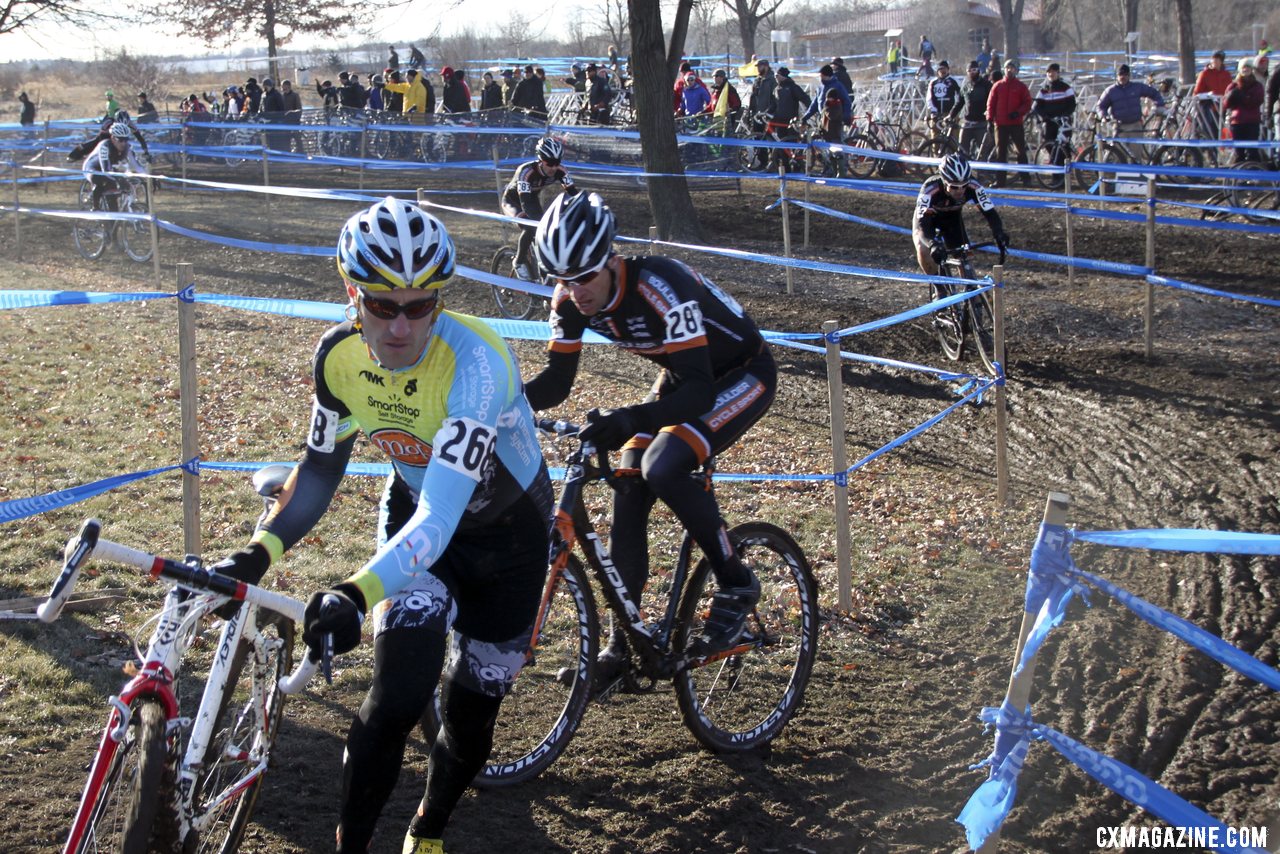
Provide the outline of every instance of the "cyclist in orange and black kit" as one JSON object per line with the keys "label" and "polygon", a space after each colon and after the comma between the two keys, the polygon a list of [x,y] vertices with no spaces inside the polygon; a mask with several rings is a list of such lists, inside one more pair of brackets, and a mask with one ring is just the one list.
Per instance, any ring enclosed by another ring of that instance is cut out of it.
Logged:
{"label": "cyclist in orange and black kit", "polygon": [[912,233],[920,270],[929,275],[936,275],[948,249],[969,243],[962,216],[964,206],[970,202],[977,205],[989,224],[995,241],[1003,252],[1007,248],[1008,240],[1000,217],[983,186],[973,178],[971,167],[964,155],[958,152],[947,156],[940,165],[939,173],[928,178],[920,187],[913,222]]}
{"label": "cyclist in orange and black kit", "polygon": [[[543,272],[556,280],[551,317],[552,332],[546,367],[525,386],[533,410],[552,408],[567,399],[576,377],[584,332],[591,330],[661,367],[648,399],[635,405],[588,412],[581,438],[604,450],[621,448],[609,551],[632,603],[638,605],[648,573],[647,520],[656,498],[666,502],[707,556],[718,584],[705,631],[689,651],[700,656],[726,647],[735,642],[760,594],[760,582],[733,551],[714,495],[706,489],[697,470],[705,460],[732,445],[767,411],[775,396],[777,371],[773,356],[753,320],[734,299],[680,261],[659,256],[626,257],[613,253],[615,218],[598,193],[557,196],[538,225],[535,252]],[[616,680],[625,663],[627,644],[623,631],[615,624],[609,643],[598,659],[596,686],[601,689]]]}
{"label": "cyclist in orange and black kit", "polygon": [[543,188],[554,181],[559,181],[568,195],[577,192],[572,179],[562,165],[563,146],[557,139],[546,137],[538,141],[535,151],[538,158],[521,164],[504,190],[500,201],[503,214],[532,221],[529,226],[521,226],[513,266],[514,277],[527,281],[534,279],[529,253],[537,221],[541,219],[543,212],[540,193]]}

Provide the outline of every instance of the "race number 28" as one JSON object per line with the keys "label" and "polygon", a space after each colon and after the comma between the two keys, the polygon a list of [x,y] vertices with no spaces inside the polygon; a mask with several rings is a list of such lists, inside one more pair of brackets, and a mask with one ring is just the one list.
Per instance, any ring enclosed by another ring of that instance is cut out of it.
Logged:
{"label": "race number 28", "polygon": [[689,301],[673,308],[665,314],[666,330],[666,343],[679,343],[703,336],[704,332],[703,317],[697,301]]}

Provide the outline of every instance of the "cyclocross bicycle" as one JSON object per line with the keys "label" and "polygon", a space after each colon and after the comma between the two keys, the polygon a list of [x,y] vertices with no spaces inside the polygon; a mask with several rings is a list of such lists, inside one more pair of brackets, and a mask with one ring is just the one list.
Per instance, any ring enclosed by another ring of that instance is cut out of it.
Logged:
{"label": "cyclocross bicycle", "polygon": [[[743,562],[755,572],[763,592],[740,637],[730,648],[701,657],[685,652],[702,632],[714,590],[708,561],[694,559],[695,544],[685,531],[671,575],[651,578],[647,591],[666,600],[649,622],[626,597],[622,581],[583,504],[585,485],[599,481],[612,484],[615,476],[606,453],[582,442],[566,458],[566,472],[552,530],[551,564],[526,664],[503,703],[490,761],[477,778],[477,786],[514,784],[536,777],[559,757],[575,734],[592,694],[600,627],[590,578],[595,577],[616,624],[624,626],[632,652],[621,680],[600,693],[607,697],[620,683],[634,691],[651,691],[658,682],[672,680],[684,723],[702,745],[716,752],[744,752],[767,744],[780,733],[801,704],[818,648],[818,589],[805,555],[790,535],[760,520],[737,525],[728,532]],[[539,429],[576,440],[578,426],[560,421],[539,420]],[[430,739],[439,731],[438,710],[432,704],[423,723]],[[712,489],[711,469],[709,464],[690,487]],[[591,571],[590,576],[573,550],[576,544]]]}
{"label": "cyclocross bicycle", "polygon": [[[973,245],[967,244],[947,250],[947,256],[940,266],[940,275],[962,280],[965,284],[930,283],[931,302],[955,295],[978,292],[972,296],[939,309],[934,314],[932,320],[933,329],[945,356],[952,361],[959,361],[964,353],[966,341],[970,341],[986,369],[994,376],[998,374],[996,363],[1003,360],[1003,354],[997,354],[994,330],[994,316],[990,287],[982,282],[973,270],[973,251],[992,245],[991,242]],[[1003,247],[1000,251],[1000,264],[1004,263],[1006,255]]]}
{"label": "cyclocross bicycle", "polygon": [[[173,582],[139,662],[128,669],[133,678],[108,702],[111,708],[63,853],[115,852],[137,854],[158,851],[198,854],[236,851],[249,822],[279,729],[285,695],[301,689],[320,666],[328,672],[327,655],[317,662],[308,654],[290,676],[296,629],[304,617],[304,602],[206,570],[194,556],[181,562],[148,554],[100,538],[101,524],[89,519],[67,544],[62,572],[37,617],[47,623],[56,619],[73,590],[81,569],[92,559],[124,563]],[[231,600],[244,602],[223,624],[195,714],[186,718],[179,676],[204,618]],[[266,500],[280,490],[289,466],[265,468],[254,480]]]}
{"label": "cyclocross bicycle", "polygon": [[[142,217],[132,217],[124,220],[114,220],[101,218],[73,220],[72,237],[77,250],[86,260],[95,260],[101,257],[112,243],[117,243],[126,256],[137,262],[147,262],[153,257],[149,223]],[[87,179],[81,185],[78,196],[80,210],[109,213],[144,214],[149,213],[149,202],[146,185],[143,181],[125,176],[116,176],[117,186],[102,193],[95,207],[92,200],[93,186]]]}

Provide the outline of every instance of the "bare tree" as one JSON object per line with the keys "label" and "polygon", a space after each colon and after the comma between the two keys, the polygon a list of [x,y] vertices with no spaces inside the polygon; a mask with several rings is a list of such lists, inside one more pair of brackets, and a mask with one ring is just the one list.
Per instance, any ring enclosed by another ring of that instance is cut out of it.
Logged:
{"label": "bare tree", "polygon": [[349,34],[354,30],[357,20],[355,7],[312,0],[175,0],[152,8],[154,17],[173,22],[184,32],[202,34],[206,44],[231,43],[246,32],[265,38],[271,76],[279,78],[278,50],[297,34],[326,35]]}
{"label": "bare tree", "polygon": [[[659,4],[654,0],[628,0],[631,52],[630,63],[633,76],[633,89],[645,171],[652,175],[646,180],[651,211],[661,239],[700,240],[700,229],[684,175],[675,135],[675,127],[670,95],[674,69],[670,62],[672,53],[678,59],[682,46],[673,41],[669,51],[665,42]],[[686,21],[692,0],[678,0]]]}
{"label": "bare tree", "polygon": [[40,25],[58,24],[83,29],[120,17],[99,11],[103,4],[82,0],[0,0],[0,35],[33,28]]}
{"label": "bare tree", "polygon": [[757,30],[762,20],[776,12],[784,0],[721,0],[736,18],[745,56],[750,56],[756,53],[755,43]]}
{"label": "bare tree", "polygon": [[1180,78],[1182,83],[1189,84],[1195,82],[1196,68],[1194,52],[1194,35],[1191,0],[1175,0],[1176,15],[1178,26],[1178,47]]}
{"label": "bare tree", "polygon": [[101,69],[101,75],[116,91],[133,93],[146,92],[153,101],[160,101],[168,97],[170,85],[173,79],[172,70],[163,68],[151,59],[130,54],[122,49],[104,62]]}
{"label": "bare tree", "polygon": [[1020,25],[1024,8],[1025,0],[999,0],[999,8],[1005,35],[1004,55],[1009,58],[1017,58],[1020,50]]}
{"label": "bare tree", "polygon": [[619,47],[628,43],[630,39],[629,24],[629,14],[627,6],[627,0],[604,0],[605,28],[611,44]]}

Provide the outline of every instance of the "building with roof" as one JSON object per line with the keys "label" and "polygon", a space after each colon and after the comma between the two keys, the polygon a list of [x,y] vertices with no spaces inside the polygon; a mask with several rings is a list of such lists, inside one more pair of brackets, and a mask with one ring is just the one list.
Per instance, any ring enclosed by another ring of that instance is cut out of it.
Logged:
{"label": "building with roof", "polygon": [[[861,13],[845,21],[802,34],[798,38],[807,59],[816,60],[836,55],[868,57],[861,63],[847,63],[850,67],[872,65],[883,60],[888,38],[900,38],[910,57],[916,60],[920,34],[927,34],[935,46],[937,59],[949,59],[953,64],[973,58],[985,37],[995,49],[1003,49],[1004,31],[996,0],[919,0],[902,5]],[[1041,47],[1042,14],[1039,0],[1026,0],[1019,33],[1022,52],[1034,52]]]}

